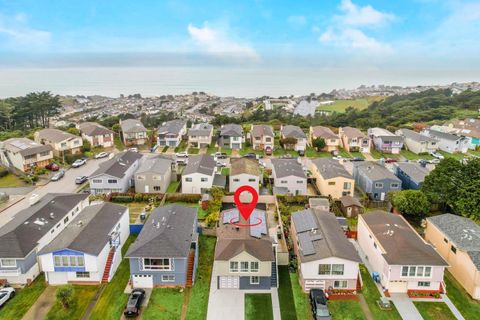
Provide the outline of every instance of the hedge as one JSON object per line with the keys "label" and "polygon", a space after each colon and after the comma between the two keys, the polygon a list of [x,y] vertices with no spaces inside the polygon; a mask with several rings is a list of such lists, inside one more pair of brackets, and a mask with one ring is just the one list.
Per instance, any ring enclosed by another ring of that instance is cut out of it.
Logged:
{"label": "hedge", "polygon": [[170,202],[181,202],[192,203],[196,203],[201,199],[201,195],[197,194],[186,194],[176,193],[172,193],[170,194],[166,194],[166,200]]}

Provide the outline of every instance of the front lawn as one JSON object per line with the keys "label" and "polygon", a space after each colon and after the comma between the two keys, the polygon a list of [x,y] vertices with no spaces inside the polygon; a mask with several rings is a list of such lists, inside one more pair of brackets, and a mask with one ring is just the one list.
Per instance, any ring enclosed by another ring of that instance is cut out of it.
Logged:
{"label": "front lawn", "polygon": [[273,320],[273,315],[271,295],[270,293],[262,293],[260,294],[254,293],[250,294],[245,294],[245,320]]}
{"label": "front lawn", "polygon": [[199,262],[197,270],[195,282],[191,291],[186,318],[187,320],[206,319],[209,295],[210,284],[215,251],[216,237],[200,235],[199,240]]}
{"label": "front lawn", "polygon": [[259,155],[263,155],[264,153],[264,151],[262,150],[255,150],[251,147],[245,147],[241,149],[240,148],[239,153],[242,157],[243,156],[249,153],[254,153]]}
{"label": "front lawn", "polygon": [[296,320],[297,316],[295,308],[295,303],[293,294],[291,281],[288,269],[288,266],[279,266],[278,269],[279,283],[278,294],[279,298],[280,310],[282,320]]}
{"label": "front lawn", "polygon": [[6,303],[2,308],[0,312],[0,320],[15,319],[21,319],[30,308],[34,304],[38,298],[46,288],[46,284],[45,279],[43,274],[41,274],[28,286],[24,288],[17,291],[15,297]]}
{"label": "front lawn", "polygon": [[480,314],[480,302],[473,300],[470,296],[457,281],[453,278],[452,274],[447,271],[445,274],[444,280],[446,284],[447,295],[463,316],[466,320],[470,320],[478,319],[478,315]]}
{"label": "front lawn", "polygon": [[180,184],[180,181],[172,181],[169,185],[166,192],[169,193],[176,193]]}
{"label": "front lawn", "polygon": [[70,320],[81,319],[87,308],[90,302],[95,295],[99,287],[95,285],[75,285],[74,288],[73,302],[68,309],[64,309],[60,302],[56,301],[55,303],[48,313],[45,319],[48,320],[53,320],[57,319],[59,320],[68,319]]}
{"label": "front lawn", "polygon": [[175,153],[182,152],[186,151],[187,147],[187,142],[186,140],[182,140],[178,146],[174,148]]}
{"label": "front lawn", "polygon": [[148,305],[143,312],[142,319],[166,319],[164,320],[171,319],[180,319],[181,311],[184,298],[184,293],[180,292],[180,288],[155,288],[152,292]]}
{"label": "front lawn", "polygon": [[350,152],[350,154],[354,157],[358,158],[365,159],[365,156],[360,152]]}
{"label": "front lawn", "polygon": [[352,155],[345,150],[346,149],[340,148],[339,149],[339,156],[340,156],[344,158],[352,158]]}
{"label": "front lawn", "polygon": [[370,153],[370,154],[373,158],[377,160],[383,157],[382,153],[379,151],[375,149],[372,149]]}
{"label": "front lawn", "polygon": [[332,300],[328,302],[328,306],[329,310],[332,315],[332,319],[337,320],[361,320],[366,319],[364,315],[359,302],[357,301],[350,301]]}
{"label": "front lawn", "polygon": [[115,135],[114,140],[114,144],[115,148],[119,150],[119,151],[123,151],[125,148],[125,144],[124,146],[123,142],[119,136]]}
{"label": "front lawn", "polygon": [[459,160],[461,160],[465,158],[466,156],[465,154],[459,153],[449,153],[444,151],[438,150],[438,153],[442,154],[445,158],[453,158]]}
{"label": "front lawn", "polygon": [[22,187],[27,185],[26,183],[17,176],[11,173],[9,173],[5,176],[0,178],[0,188],[9,188]]}
{"label": "front lawn", "polygon": [[299,283],[298,273],[290,273],[290,278],[294,300],[295,308],[297,316],[297,319],[311,319],[312,317],[310,303],[308,295],[305,293]]}
{"label": "front lawn", "polygon": [[232,149],[228,148],[221,148],[221,151],[219,152],[227,154],[229,157],[232,153]]}
{"label": "front lawn", "polygon": [[[424,320],[442,320],[455,319],[455,317],[447,305],[443,302],[432,302],[418,301],[414,301],[415,306],[420,313]],[[477,316],[478,319],[478,313]]]}
{"label": "front lawn", "polygon": [[200,149],[198,148],[189,147],[187,152],[189,153],[187,154],[191,154],[193,155],[198,154]]}
{"label": "front lawn", "polygon": [[318,152],[313,148],[308,146],[305,153],[306,157],[313,158],[317,158],[332,157],[331,153],[322,151]]}
{"label": "front lawn", "polygon": [[400,153],[400,155],[407,159],[408,160],[417,160],[421,159],[428,160],[432,160],[433,158],[434,157],[430,155],[425,153],[423,154],[416,154],[411,151],[403,149],[402,149]]}

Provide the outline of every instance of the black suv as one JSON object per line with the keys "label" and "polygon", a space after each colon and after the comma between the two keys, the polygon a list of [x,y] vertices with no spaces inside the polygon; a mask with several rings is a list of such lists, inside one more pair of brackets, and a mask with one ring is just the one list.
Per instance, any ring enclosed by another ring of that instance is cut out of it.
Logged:
{"label": "black suv", "polygon": [[332,319],[327,305],[327,297],[325,293],[322,289],[311,289],[310,292],[310,300],[314,317],[314,319],[319,320],[330,320]]}
{"label": "black suv", "polygon": [[134,317],[139,315],[140,308],[142,304],[142,302],[145,296],[145,291],[142,289],[134,289],[131,293],[128,300],[127,305],[125,309],[124,314],[126,317]]}

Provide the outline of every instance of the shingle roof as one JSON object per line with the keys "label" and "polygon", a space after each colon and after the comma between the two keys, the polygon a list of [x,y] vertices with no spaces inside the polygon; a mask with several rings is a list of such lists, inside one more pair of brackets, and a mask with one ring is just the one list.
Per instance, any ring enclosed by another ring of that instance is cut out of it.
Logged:
{"label": "shingle roof", "polygon": [[0,228],[0,258],[24,258],[36,247],[39,240],[53,227],[59,222],[63,220],[64,216],[82,201],[89,196],[86,194],[46,194],[40,201],[29,207],[18,212],[15,216],[15,218]]}
{"label": "shingle roof", "polygon": [[456,141],[462,139],[462,137],[448,133],[434,130],[430,129],[426,129],[423,133],[427,134],[432,137],[439,139],[443,139],[452,141]]}
{"label": "shingle roof", "polygon": [[330,128],[322,126],[316,126],[311,128],[314,136],[319,137],[321,137],[327,139],[337,139],[339,138]]}
{"label": "shingle roof", "polygon": [[188,136],[208,136],[212,133],[213,129],[213,127],[211,124],[205,123],[200,123],[192,126],[193,127],[188,130]]}
{"label": "shingle roof", "polygon": [[162,174],[162,175],[171,170],[172,160],[170,159],[166,159],[162,157],[154,156],[155,157],[150,157],[144,160],[140,165],[138,169],[135,173],[136,174],[147,173],[155,173]]}
{"label": "shingle roof", "polygon": [[230,172],[230,176],[233,176],[241,174],[248,174],[256,176],[260,176],[260,171],[258,162],[256,160],[247,158],[231,158],[230,161],[231,167]]}
{"label": "shingle roof", "polygon": [[436,252],[434,248],[423,240],[410,226],[402,216],[381,211],[361,215],[359,219],[363,219],[370,230],[375,237],[377,241],[386,252],[382,254],[389,265],[416,265],[439,266],[449,266],[442,257]]}
{"label": "shingle roof", "polygon": [[353,177],[338,160],[335,160],[331,158],[317,158],[311,160],[312,162],[317,168],[321,176],[325,179],[330,179],[338,177],[342,177],[354,180]]}
{"label": "shingle roof", "polygon": [[356,128],[352,127],[342,127],[341,129],[344,135],[348,137],[349,138],[366,138],[366,136],[363,132]]}
{"label": "shingle roof", "polygon": [[292,218],[292,222],[295,226],[300,247],[299,256],[301,262],[308,262],[331,257],[336,257],[357,262],[361,262],[361,260],[352,244],[348,240],[334,214],[328,212],[315,209],[308,209],[306,210],[293,213]]}
{"label": "shingle roof", "polygon": [[188,163],[183,172],[182,175],[188,175],[194,173],[200,173],[211,176],[215,172],[216,163],[214,159],[211,155],[202,154],[200,155],[190,156]]}
{"label": "shingle roof", "polygon": [[274,170],[275,178],[280,178],[290,176],[295,176],[306,179],[306,176],[302,166],[297,160],[293,159],[270,159]]}
{"label": "shingle roof", "polygon": [[268,136],[274,137],[274,132],[272,126],[266,125],[252,125],[251,134],[253,137],[257,137]]}
{"label": "shingle roof", "polygon": [[143,124],[139,120],[135,119],[129,119],[125,120],[122,120],[120,124],[122,132],[129,133],[143,132],[147,131]]}
{"label": "shingle roof", "polygon": [[357,198],[347,195],[339,198],[343,206],[347,207],[352,206],[356,206],[364,208],[360,201]]}
{"label": "shingle roof", "polygon": [[383,128],[371,128],[368,130],[369,134],[382,139],[382,140],[393,141],[398,141],[403,142],[403,137],[396,135],[389,131]]}
{"label": "shingle roof", "polygon": [[172,204],[156,208],[150,215],[136,240],[130,247],[127,252],[126,257],[130,258],[141,257],[167,258],[172,257],[187,257],[191,246],[194,225],[197,218],[197,208],[190,207],[178,204]]}
{"label": "shingle roof", "polygon": [[399,162],[394,164],[397,167],[406,174],[414,181],[418,183],[419,183],[423,182],[426,176],[429,175],[430,171],[426,168],[422,166],[418,163],[410,162]]}
{"label": "shingle roof", "polygon": [[236,124],[225,124],[220,130],[220,136],[240,137],[243,136],[243,129],[240,125]]}
{"label": "shingle roof", "polygon": [[283,126],[281,132],[282,136],[288,137],[301,138],[306,138],[306,134],[304,132],[300,127],[292,125],[285,125],[287,126]]}
{"label": "shingle roof", "polygon": [[186,121],[176,119],[178,120],[173,120],[165,122],[158,128],[158,133],[165,134],[171,134],[178,135],[186,124]]}
{"label": "shingle roof", "polygon": [[372,161],[366,161],[355,164],[355,169],[369,178],[373,181],[387,179],[395,180],[401,183],[400,179],[396,176],[384,166],[376,162]]}
{"label": "shingle roof", "polygon": [[436,141],[434,139],[416,132],[412,130],[408,129],[401,129],[397,131],[398,134],[405,137],[406,138],[419,142],[432,142]]}
{"label": "shingle roof", "polygon": [[40,140],[46,140],[54,143],[58,143],[67,140],[78,138],[80,138],[80,137],[67,132],[56,129],[44,129],[37,132],[38,138]]}
{"label": "shingle roof", "polygon": [[56,238],[41,250],[39,254],[43,254],[52,252],[63,249],[68,249],[86,253],[94,256],[98,255],[109,241],[110,237],[110,233],[114,227],[121,219],[125,213],[126,215],[127,207],[120,205],[107,202],[99,204],[91,205],[82,210]]}
{"label": "shingle roof", "polygon": [[92,174],[91,173],[90,178],[103,174],[106,174],[115,177],[119,178],[123,178],[127,170],[138,160],[143,157],[141,153],[130,151],[125,151],[118,154],[113,158],[104,162],[99,164],[99,168]]}
{"label": "shingle roof", "polygon": [[113,131],[97,123],[91,122],[84,122],[79,125],[79,128],[82,133],[88,136],[93,136],[102,135],[113,134]]}
{"label": "shingle roof", "polygon": [[51,151],[52,147],[49,145],[43,145],[26,138],[20,137],[22,138],[11,138],[3,141],[3,148],[10,151],[14,153],[20,153],[23,157],[36,154],[43,152]]}
{"label": "shingle roof", "polygon": [[438,228],[459,250],[466,251],[471,258],[477,269],[480,270],[480,226],[475,223],[471,220],[467,218],[451,214],[443,214],[427,218],[427,220]]}

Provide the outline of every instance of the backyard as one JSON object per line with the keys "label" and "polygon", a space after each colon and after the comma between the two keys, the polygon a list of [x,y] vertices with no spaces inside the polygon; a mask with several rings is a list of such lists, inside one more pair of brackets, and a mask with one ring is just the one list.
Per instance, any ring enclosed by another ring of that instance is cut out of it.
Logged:
{"label": "backyard", "polygon": [[59,301],[56,301],[55,303],[48,313],[45,319],[48,320],[53,320],[57,319],[59,320],[66,319],[77,320],[81,319],[87,308],[90,302],[95,295],[99,287],[95,285],[74,285],[73,288],[74,288],[73,301],[67,310],[63,307]]}
{"label": "backyard", "polygon": [[462,287],[453,277],[447,270],[444,278],[446,285],[447,291],[447,295],[463,316],[467,320],[471,320],[478,319],[480,312],[480,302],[472,299],[469,295]]}
{"label": "backyard", "polygon": [[455,317],[452,313],[449,308],[445,303],[441,302],[430,302],[414,301],[415,306],[420,313],[424,320],[442,320],[455,319]]}
{"label": "backyard", "polygon": [[184,296],[184,294],[181,288],[155,288],[152,292],[148,305],[145,309],[142,314],[142,319],[160,319],[171,320],[180,319],[181,312]]}
{"label": "backyard", "polygon": [[169,185],[166,192],[169,193],[176,193],[178,190],[179,184],[180,186],[180,181],[171,181]]}
{"label": "backyard", "polygon": [[245,320],[273,320],[273,315],[271,295],[270,293],[246,293],[245,296]]}

